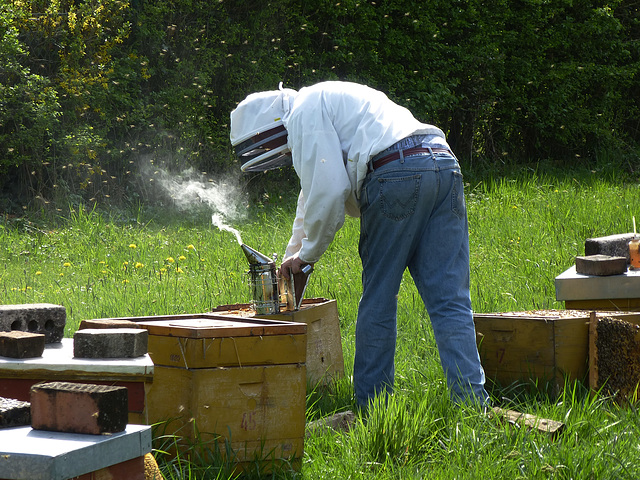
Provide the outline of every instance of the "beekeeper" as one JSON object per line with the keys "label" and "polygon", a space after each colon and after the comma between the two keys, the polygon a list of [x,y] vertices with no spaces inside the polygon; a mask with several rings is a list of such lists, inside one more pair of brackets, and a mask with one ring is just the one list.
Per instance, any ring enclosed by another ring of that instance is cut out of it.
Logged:
{"label": "beekeeper", "polygon": [[460,167],[440,128],[420,122],[405,108],[394,103],[382,92],[354,83],[330,81],[303,88],[298,92],[287,88],[251,94],[231,112],[231,141],[245,171],[263,171],[293,164],[301,184],[293,230],[280,271],[282,275],[300,272],[303,266],[318,262],[348,215],[360,217],[359,251],[362,263],[363,292],[359,305],[356,330],[353,380],[357,403],[365,408],[375,396],[393,390],[397,321],[397,297],[403,273],[408,268],[428,311],[451,396],[455,402],[488,404],[488,396],[484,388],[485,379],[478,353],[471,306],[468,225]]}

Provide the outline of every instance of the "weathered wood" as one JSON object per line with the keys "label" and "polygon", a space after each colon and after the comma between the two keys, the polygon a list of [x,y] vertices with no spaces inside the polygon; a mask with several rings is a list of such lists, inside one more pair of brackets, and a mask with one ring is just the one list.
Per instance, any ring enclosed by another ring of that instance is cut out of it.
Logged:
{"label": "weathered wood", "polygon": [[553,440],[564,430],[565,424],[561,422],[511,410],[507,410],[496,407],[493,407],[492,411],[496,418],[506,421],[510,424],[520,427],[524,427],[532,430],[536,430],[550,435]]}
{"label": "weathered wood", "polygon": [[338,432],[347,432],[352,428],[356,420],[355,414],[351,411],[344,412],[340,412],[308,423],[306,427],[306,439],[316,434],[323,433],[330,430]]}

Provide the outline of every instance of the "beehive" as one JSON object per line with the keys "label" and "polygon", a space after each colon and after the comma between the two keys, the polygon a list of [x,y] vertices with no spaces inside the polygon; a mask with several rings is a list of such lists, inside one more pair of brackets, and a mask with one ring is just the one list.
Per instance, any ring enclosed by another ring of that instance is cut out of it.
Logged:
{"label": "beehive", "polygon": [[298,462],[302,455],[305,419],[306,381],[305,361],[306,351],[306,325],[271,320],[225,317],[212,314],[198,314],[157,317],[130,318],[149,331],[149,353],[154,363],[154,380],[148,395],[148,414],[150,423],[167,421],[168,433],[174,433],[188,441],[198,438],[208,441],[214,439],[220,441],[222,453],[228,446],[233,450],[237,463],[265,458]]}
{"label": "beehive", "polygon": [[[486,376],[504,386],[514,383],[524,383],[549,384],[557,390],[563,387],[566,380],[574,380],[587,381],[589,353],[589,327],[590,315],[588,311],[574,310],[539,310],[532,311],[497,313],[475,313],[474,318],[478,339],[479,352]],[[610,312],[606,314],[621,319],[638,316],[630,313]]]}
{"label": "beehive", "polygon": [[221,315],[227,315],[277,320],[290,322],[303,323],[307,325],[307,343],[306,360],[307,382],[312,388],[318,384],[330,384],[336,379],[344,376],[344,360],[341,339],[340,327],[336,301],[321,298],[303,300],[300,310],[292,311],[283,311],[277,314],[270,314],[257,316],[248,304],[223,305],[216,308],[215,313]]}

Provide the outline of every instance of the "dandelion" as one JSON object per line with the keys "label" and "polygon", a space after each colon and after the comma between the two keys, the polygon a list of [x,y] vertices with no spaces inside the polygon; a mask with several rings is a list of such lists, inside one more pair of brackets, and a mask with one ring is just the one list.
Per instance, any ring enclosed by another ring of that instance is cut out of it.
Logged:
{"label": "dandelion", "polygon": [[65,276],[63,275],[65,274],[61,272],[59,275],[61,277]]}
{"label": "dandelion", "polygon": [[162,274],[164,274],[168,271],[167,270],[166,268],[160,268],[160,271],[158,271]]}
{"label": "dandelion", "polygon": [[177,266],[176,271],[178,274],[184,273],[182,269],[179,267],[178,268]]}
{"label": "dandelion", "polygon": [[101,272],[102,274],[106,274],[109,273],[105,270],[102,270]]}
{"label": "dandelion", "polygon": [[66,261],[63,265],[63,267],[70,267],[71,265],[71,263],[67,262]]}
{"label": "dandelion", "polygon": [[128,284],[129,282],[129,280],[127,279],[125,279],[121,282],[124,284]]}
{"label": "dandelion", "polygon": [[191,244],[190,243],[187,247],[187,250],[195,250],[195,247]]}
{"label": "dandelion", "polygon": [[123,266],[126,266],[124,267],[128,266],[129,262],[128,261],[124,261],[123,264]]}
{"label": "dandelion", "polygon": [[41,275],[42,275],[42,272],[40,271],[36,271],[35,274],[36,276]]}
{"label": "dandelion", "polygon": [[137,245],[133,243],[129,245],[129,248],[133,249],[137,248]]}
{"label": "dandelion", "polygon": [[140,263],[142,262],[138,262],[135,264],[135,268],[138,269],[144,267],[144,264]]}
{"label": "dandelion", "polygon": [[100,261],[99,263],[100,265],[104,265],[107,263],[104,261]]}
{"label": "dandelion", "polygon": [[182,255],[178,258],[179,261],[183,261],[186,260],[186,257]]}
{"label": "dandelion", "polygon": [[166,260],[167,262],[172,264],[172,263],[176,262],[175,261],[173,257],[168,257]]}

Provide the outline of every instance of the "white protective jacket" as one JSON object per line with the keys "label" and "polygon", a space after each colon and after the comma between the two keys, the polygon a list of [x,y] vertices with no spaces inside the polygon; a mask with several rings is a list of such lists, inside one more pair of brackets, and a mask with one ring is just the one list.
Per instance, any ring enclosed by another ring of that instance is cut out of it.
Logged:
{"label": "white protective jacket", "polygon": [[355,217],[359,216],[357,201],[367,171],[369,159],[404,138],[416,134],[427,134],[439,136],[446,145],[444,132],[437,127],[419,122],[407,109],[394,103],[383,93],[366,86],[347,82],[331,81],[302,88],[295,97],[289,114],[282,120],[288,133],[288,143],[292,153],[293,165],[301,181],[301,187],[292,234],[285,253],[285,259],[298,252],[303,262],[316,263],[326,250],[345,220],[345,213]]}

